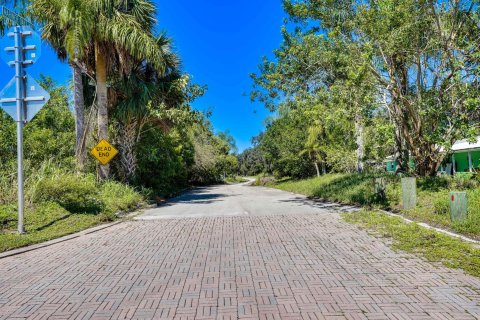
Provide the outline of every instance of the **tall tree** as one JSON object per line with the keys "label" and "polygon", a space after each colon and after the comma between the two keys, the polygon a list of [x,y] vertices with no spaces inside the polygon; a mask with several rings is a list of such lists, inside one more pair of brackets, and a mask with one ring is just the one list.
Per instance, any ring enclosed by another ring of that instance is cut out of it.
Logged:
{"label": "tall tree", "polygon": [[[82,33],[85,28],[84,23],[92,23],[82,18],[86,14],[81,11],[82,7],[72,1],[65,1],[39,0],[32,3],[31,13],[39,22],[43,24],[42,33],[42,38],[48,41],[52,46],[56,52],[59,59],[63,61],[68,61],[72,69],[72,81],[74,92],[74,102],[76,141],[76,146],[75,151],[76,155],[77,169],[82,170],[85,164],[86,158],[86,152],[85,137],[86,133],[85,122],[85,105],[83,79],[84,75],[87,71],[86,64],[87,58],[83,55],[79,54],[79,47],[87,48],[92,45],[87,39],[83,39],[77,35]],[[85,41],[80,45],[79,40]]]}
{"label": "tall tree", "polygon": [[287,107],[297,108],[300,101],[305,101],[325,96],[336,103],[330,103],[331,113],[335,113],[335,109],[343,108],[350,111],[345,114],[356,125],[353,127],[356,141],[357,165],[357,171],[363,172],[364,164],[364,119],[372,105],[364,102],[373,94],[372,87],[368,84],[368,80],[365,60],[354,45],[344,36],[340,33],[332,32],[328,35],[315,33],[310,30],[304,31],[298,28],[292,33],[283,30],[284,41],[279,49],[275,51],[275,61],[264,60],[261,66],[259,75],[253,74],[255,89],[252,94],[252,99],[257,99],[265,103],[270,110]]}
{"label": "tall tree", "polygon": [[[65,29],[65,49],[70,56],[90,62],[95,73],[98,136],[99,140],[108,139],[108,109],[109,105],[107,84],[112,70],[125,74],[129,73],[133,65],[138,61],[147,60],[158,72],[163,73],[165,69],[164,53],[160,49],[151,31],[156,22],[155,17],[155,7],[151,1],[146,0],[34,0],[34,12],[51,11],[51,16],[59,16]],[[99,166],[99,179],[108,179],[110,170],[109,165]],[[44,19],[48,21],[48,16]]]}
{"label": "tall tree", "polygon": [[402,170],[408,171],[408,158],[413,156],[417,175],[435,175],[446,153],[442,149],[448,150],[455,140],[474,136],[479,131],[478,112],[478,58],[479,8],[476,1],[459,0],[447,1],[419,0],[396,1],[390,0],[353,2],[349,1],[307,0],[295,1],[285,0],[285,7],[294,22],[304,22],[310,32],[329,32],[328,36],[339,34],[351,44],[356,56],[368,61],[369,77],[377,88],[377,104],[383,103],[395,127],[396,154]]}
{"label": "tall tree", "polygon": [[188,100],[187,93],[189,82],[187,75],[182,75],[178,69],[180,63],[177,55],[171,52],[171,40],[164,35],[160,35],[157,40],[158,45],[164,54],[166,68],[164,73],[157,72],[153,66],[142,61],[132,68],[128,75],[121,75],[112,81],[111,91],[112,103],[115,107],[113,115],[118,126],[115,137],[120,149],[121,165],[123,178],[130,182],[133,178],[138,165],[135,150],[136,145],[142,137],[144,127],[149,123],[156,123],[160,126],[168,127],[165,111],[182,106]]}
{"label": "tall tree", "polygon": [[[29,1],[27,0],[0,0],[0,5],[5,6],[8,8],[13,8],[14,11],[20,16],[28,21],[31,21],[27,11],[26,8]],[[6,29],[13,26],[12,21],[6,17],[1,14],[0,15],[0,35],[3,35]]]}
{"label": "tall tree", "polygon": [[234,138],[231,134],[229,130],[227,128],[227,130],[217,133],[217,135],[222,141],[226,142],[226,146],[225,149],[227,148],[229,149],[225,151],[226,154],[233,153],[231,154],[235,154],[239,151],[238,150],[235,139]]}
{"label": "tall tree", "polygon": [[449,1],[445,3],[438,1],[417,1],[409,0],[393,6],[393,1],[383,1],[361,9],[358,19],[358,26],[360,38],[372,57],[372,70],[387,97],[385,104],[396,127],[398,152],[401,162],[405,168],[408,153],[415,159],[416,172],[420,175],[435,175],[445,156],[442,148],[448,150],[456,140],[471,137],[478,133],[478,98],[478,35],[480,31],[478,15],[474,11],[479,9],[473,1]]}

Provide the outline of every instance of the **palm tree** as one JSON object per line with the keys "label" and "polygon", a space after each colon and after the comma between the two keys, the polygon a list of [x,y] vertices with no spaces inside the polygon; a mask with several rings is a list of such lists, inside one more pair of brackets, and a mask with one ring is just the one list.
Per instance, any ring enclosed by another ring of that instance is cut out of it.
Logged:
{"label": "palm tree", "polygon": [[120,150],[121,174],[126,181],[131,181],[135,174],[137,166],[137,160],[135,152],[135,147],[142,135],[143,129],[148,123],[164,127],[167,123],[160,115],[162,111],[175,108],[185,101],[185,89],[182,85],[184,78],[178,70],[179,60],[177,56],[170,51],[172,41],[164,35],[157,37],[157,44],[164,54],[166,69],[164,74],[160,74],[148,63],[140,62],[132,68],[128,75],[119,77],[112,84],[110,92],[115,108],[114,116],[118,127],[116,131],[116,141]]}
{"label": "palm tree", "polygon": [[[30,19],[29,18],[25,9],[27,1],[28,0],[0,0],[0,5],[8,6],[8,7],[12,6],[15,10],[17,14],[28,21]],[[4,36],[3,35],[7,28],[11,27],[13,26],[11,21],[4,16],[0,14],[0,35]]]}
{"label": "palm tree", "polygon": [[[163,53],[159,47],[151,31],[156,22],[154,17],[155,7],[151,1],[147,0],[33,0],[33,11],[41,15],[40,11],[49,12],[45,20],[56,22],[58,16],[65,31],[64,45],[69,56],[82,61],[92,61],[96,83],[98,140],[108,139],[108,78],[112,71],[128,74],[135,62],[146,60],[160,73],[164,72],[166,67]],[[99,178],[103,180],[109,177],[109,165],[99,167]]]}
{"label": "palm tree", "polygon": [[58,58],[62,61],[68,61],[72,69],[73,77],[74,99],[74,107],[76,123],[76,157],[78,169],[82,170],[86,161],[85,134],[85,105],[83,81],[83,73],[86,73],[85,61],[79,60],[79,50],[75,47],[85,47],[89,46],[89,42],[79,42],[83,38],[74,36],[82,33],[86,23],[90,23],[92,21],[86,21],[82,18],[85,14],[80,11],[81,7],[75,5],[74,1],[33,0],[31,14],[43,25],[42,34],[42,38],[49,42],[57,54]]}
{"label": "palm tree", "polygon": [[[304,148],[300,153],[301,156],[307,154],[313,163],[316,171],[317,177],[320,177],[321,174],[326,174],[326,154],[321,145],[321,138],[323,135],[323,129],[317,121],[316,126],[312,126],[308,128],[308,133],[307,140],[304,146]],[[322,168],[322,172],[320,172],[319,163],[320,163]]]}

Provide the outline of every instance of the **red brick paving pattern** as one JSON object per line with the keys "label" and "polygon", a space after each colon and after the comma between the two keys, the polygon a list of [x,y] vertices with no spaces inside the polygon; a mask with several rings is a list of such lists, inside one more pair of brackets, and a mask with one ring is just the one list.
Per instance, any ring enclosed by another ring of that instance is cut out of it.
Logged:
{"label": "red brick paving pattern", "polygon": [[465,275],[461,271],[448,269],[430,264],[410,255],[393,252],[381,241],[340,220],[334,213],[325,215],[232,217],[127,222],[89,235],[45,248],[0,260],[0,319],[316,319],[480,319],[480,279]]}

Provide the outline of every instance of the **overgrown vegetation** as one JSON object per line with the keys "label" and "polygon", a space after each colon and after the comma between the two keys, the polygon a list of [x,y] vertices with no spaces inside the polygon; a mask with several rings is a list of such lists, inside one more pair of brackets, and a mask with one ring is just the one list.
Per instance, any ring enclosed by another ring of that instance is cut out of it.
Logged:
{"label": "overgrown vegetation", "polygon": [[184,115],[177,117],[179,122],[170,124],[168,131],[164,127],[149,124],[141,144],[135,151],[139,166],[132,180],[126,184],[122,174],[122,158],[116,158],[112,167],[113,176],[117,178],[103,181],[98,180],[95,171],[95,160],[91,158],[85,161],[85,170],[77,170],[75,164],[75,130],[74,118],[68,107],[66,88],[55,85],[50,78],[42,78],[42,85],[51,92],[51,100],[26,127],[25,134],[26,217],[25,223],[28,235],[15,235],[17,217],[16,206],[17,200],[15,122],[0,110],[0,208],[0,251],[53,238],[84,229],[99,223],[115,220],[117,212],[126,212],[136,209],[149,197],[172,195],[180,189],[193,184],[201,184],[219,182],[236,172],[236,158],[229,153],[234,147],[234,142],[228,133],[215,135],[207,119],[203,115],[186,110]]}
{"label": "overgrown vegetation", "polygon": [[31,188],[27,190],[33,197],[33,201],[26,208],[25,217],[26,235],[16,234],[17,216],[16,204],[0,204],[0,252],[23,246],[48,240],[83,230],[101,223],[113,221],[117,218],[115,213],[123,211],[130,211],[139,207],[144,197],[132,188],[119,183],[111,181],[101,184],[97,182],[94,176],[90,175],[86,176],[55,170],[58,175],[46,176],[37,180],[36,191]]}
{"label": "overgrown vegetation", "polygon": [[249,181],[249,180],[243,177],[239,176],[230,176],[232,177],[227,177],[227,179],[225,179],[225,182],[229,184],[234,184],[243,183]]}
{"label": "overgrown vegetation", "polygon": [[[453,143],[461,139],[478,140],[480,135],[479,81],[480,59],[477,35],[480,30],[480,8],[475,1],[364,1],[284,0],[283,5],[288,17],[282,29],[283,42],[274,52],[273,58],[264,57],[257,72],[250,75],[253,81],[252,100],[261,102],[276,115],[268,119],[266,130],[252,139],[253,147],[239,155],[240,173],[247,175],[265,175],[257,183],[332,201],[401,210],[400,177],[385,174],[385,159],[390,156],[397,164],[395,172],[418,177],[418,208],[401,213],[411,218],[448,228],[473,237],[480,237],[479,182],[470,174],[458,174],[454,178],[437,177],[440,166],[454,163],[450,158]],[[460,224],[450,221],[448,195],[449,190],[467,190],[469,218]],[[384,177],[388,183],[385,199],[374,194],[373,177]]]}
{"label": "overgrown vegetation", "polygon": [[74,119],[68,107],[65,88],[56,86],[49,78],[44,78],[41,83],[51,92],[51,99],[47,105],[25,129],[25,156],[26,160],[25,175],[25,196],[26,210],[25,215],[26,235],[16,235],[17,219],[17,192],[16,169],[15,123],[4,113],[0,111],[0,165],[0,252],[18,247],[51,239],[82,230],[97,224],[115,220],[117,212],[134,210],[140,206],[144,200],[144,196],[132,187],[112,180],[101,183],[96,178],[95,174],[76,172],[74,164]]}
{"label": "overgrown vegetation", "polygon": [[28,234],[22,235],[16,234],[16,213],[15,206],[0,206],[0,223],[2,223],[0,234],[0,252],[49,240],[80,231],[93,226],[106,222],[111,221],[112,217],[104,214],[92,214],[86,213],[72,214],[56,203],[42,203],[33,207],[27,207],[25,213],[25,222]]}
{"label": "overgrown vegetation", "polygon": [[[234,153],[236,149],[234,140],[228,132],[214,133],[208,114],[193,110],[190,103],[204,94],[206,87],[191,82],[189,75],[180,69],[180,59],[172,47],[172,39],[165,34],[156,32],[157,24],[155,17],[156,6],[153,1],[94,0],[76,1],[33,0],[29,1],[0,1],[12,7],[16,4],[19,13],[32,19],[41,27],[42,37],[55,51],[61,61],[68,62],[73,74],[71,87],[57,85],[48,77],[43,77],[40,82],[51,94],[51,99],[32,121],[25,126],[26,227],[27,235],[13,235],[16,224],[16,142],[15,122],[0,110],[0,202],[1,210],[0,251],[70,233],[106,221],[114,220],[116,212],[133,210],[149,198],[167,197],[190,185],[220,182],[236,174],[238,163]],[[100,165],[86,153],[102,139],[106,139],[119,150],[119,155],[108,165]],[[0,33],[10,27],[8,19],[0,18]],[[69,104],[70,95],[74,100]]]}
{"label": "overgrown vegetation", "polygon": [[[367,172],[378,170],[387,156],[393,156],[398,162],[398,172],[412,172],[420,176],[435,176],[440,166],[448,157],[453,143],[461,139],[475,139],[480,133],[479,85],[480,57],[477,36],[480,31],[480,9],[476,1],[426,1],[410,0],[360,1],[284,0],[283,5],[288,17],[282,29],[283,43],[275,50],[273,59],[264,57],[257,73],[252,74],[254,88],[251,93],[252,100],[263,102],[269,110],[277,113],[268,123],[265,132],[254,138],[254,147],[240,157],[242,172],[249,175],[257,174],[261,165],[261,171],[280,177],[286,176],[299,178],[326,173]],[[409,158],[416,166],[409,167]]]}
{"label": "overgrown vegetation", "polygon": [[[480,182],[472,176],[444,177],[433,178],[429,177],[419,178],[417,182],[418,204],[417,208],[412,210],[402,210],[400,178],[390,174],[379,175],[369,174],[328,174],[320,177],[301,180],[284,179],[277,182],[271,181],[265,184],[279,189],[302,194],[315,198],[348,204],[355,204],[398,211],[407,217],[417,221],[425,222],[458,232],[474,238],[480,239]],[[462,222],[452,222],[450,218],[449,195],[449,190],[466,190],[468,200],[468,218]],[[375,196],[374,183],[374,178],[382,176],[387,180],[386,198],[382,199]]]}
{"label": "overgrown vegetation", "polygon": [[409,224],[397,217],[392,217],[376,211],[362,211],[342,215],[347,222],[357,224],[367,229],[377,236],[391,239],[393,248],[407,252],[417,254],[432,262],[441,262],[446,266],[451,268],[462,269],[468,274],[476,276],[480,276],[480,248],[452,237],[441,234],[435,231],[426,229],[414,223]]}

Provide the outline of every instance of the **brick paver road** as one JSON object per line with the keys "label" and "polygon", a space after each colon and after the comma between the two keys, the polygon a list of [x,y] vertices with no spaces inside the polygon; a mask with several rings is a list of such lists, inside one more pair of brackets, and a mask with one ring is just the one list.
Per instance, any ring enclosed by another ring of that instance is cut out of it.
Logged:
{"label": "brick paver road", "polygon": [[[255,197],[243,206],[240,195],[250,192],[243,187],[223,187],[205,191],[207,195],[196,198],[228,202],[239,213],[233,216],[170,218],[172,207],[182,207],[181,201],[155,212],[147,212],[148,220],[130,221],[78,238],[41,249],[0,260],[0,319],[306,319],[480,319],[480,280],[457,271],[433,265],[413,256],[394,252],[382,241],[342,221],[337,212],[314,207],[303,199],[286,193],[257,189],[252,193],[275,206],[280,202],[291,209],[292,214],[270,215],[251,212]],[[210,203],[197,203],[198,210],[208,214]],[[168,219],[152,219],[163,210],[168,211]],[[214,191],[216,196],[208,197]]]}

